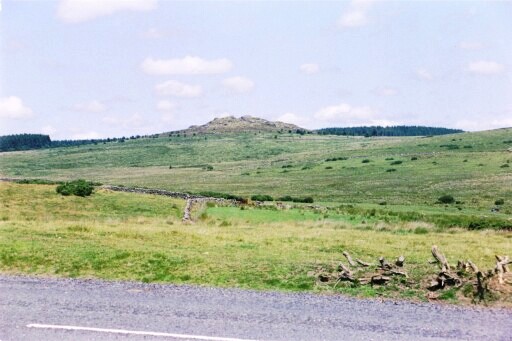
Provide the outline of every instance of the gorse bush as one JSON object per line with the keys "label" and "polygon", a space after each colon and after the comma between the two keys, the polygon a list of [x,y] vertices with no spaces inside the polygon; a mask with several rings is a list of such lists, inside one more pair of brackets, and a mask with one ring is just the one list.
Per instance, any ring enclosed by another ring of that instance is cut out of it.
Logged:
{"label": "gorse bush", "polygon": [[498,205],[503,205],[504,203],[504,199],[498,199],[495,201],[495,205],[500,206]]}
{"label": "gorse bush", "polygon": [[392,162],[391,161],[390,165],[398,165],[403,163],[403,161],[399,160],[397,160]]}
{"label": "gorse bush", "polygon": [[448,204],[454,203],[455,201],[454,197],[451,195],[444,195],[440,197],[439,196],[438,201],[439,203]]}
{"label": "gorse bush", "polygon": [[273,201],[274,199],[273,197],[269,195],[259,194],[257,195],[255,195],[251,196],[251,200],[256,201]]}
{"label": "gorse bush", "polygon": [[314,201],[315,200],[311,197],[310,196],[302,198],[287,196],[289,195],[278,198],[279,201],[287,201],[299,203],[313,203]]}
{"label": "gorse bush", "polygon": [[92,183],[82,179],[74,180],[75,181],[66,182],[57,186],[56,191],[58,193],[65,196],[74,195],[83,197],[90,196],[93,192],[94,187]]}

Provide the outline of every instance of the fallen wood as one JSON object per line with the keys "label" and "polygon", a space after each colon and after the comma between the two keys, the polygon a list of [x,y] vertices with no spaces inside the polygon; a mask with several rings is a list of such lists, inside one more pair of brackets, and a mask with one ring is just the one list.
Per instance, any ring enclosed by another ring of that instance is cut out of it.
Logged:
{"label": "fallen wood", "polygon": [[385,272],[384,271],[384,275],[398,275],[406,277],[404,278],[409,278],[407,273],[403,271],[393,270],[395,269],[391,269]]}
{"label": "fallen wood", "polygon": [[478,267],[470,260],[465,261],[459,260],[457,264],[457,270],[458,268],[459,272],[465,273],[463,272],[469,272],[469,270],[474,273],[476,274],[478,271]]}
{"label": "fallen wood", "polygon": [[400,255],[395,262],[395,265],[399,267],[403,267],[405,261],[405,257],[402,255]]}
{"label": "fallen wood", "polygon": [[495,271],[498,276],[498,280],[499,284],[504,284],[505,281],[504,281],[503,277],[504,273],[509,272],[508,265],[508,264],[512,263],[512,261],[510,261],[508,256],[500,256],[496,255],[497,262],[496,264]]}
{"label": "fallen wood", "polygon": [[371,277],[371,284],[374,285],[374,284],[379,285],[385,284],[387,282],[391,279],[390,277],[382,275],[376,275]]}
{"label": "fallen wood", "polygon": [[339,267],[340,268],[338,268],[341,273],[339,275],[337,282],[336,282],[334,287],[341,281],[348,281],[355,282],[355,278],[354,278],[352,273],[351,270],[342,263],[340,261]]}
{"label": "fallen wood", "polygon": [[383,269],[391,269],[392,267],[389,263],[388,264],[384,257],[381,256],[379,259],[380,268]]}
{"label": "fallen wood", "polygon": [[477,266],[470,260],[468,260],[467,263],[474,273],[478,273],[479,271]]}
{"label": "fallen wood", "polygon": [[340,262],[339,266],[338,267],[339,271],[347,273],[351,273],[351,270],[342,263]]}
{"label": "fallen wood", "polygon": [[370,263],[365,262],[359,259],[354,260],[359,264],[364,267],[368,267],[373,265]]}
{"label": "fallen wood", "polygon": [[435,245],[433,245],[431,250],[432,254],[437,261],[441,266],[442,272],[445,272],[450,270],[450,267],[447,261],[445,256],[439,251],[437,246]]}
{"label": "fallen wood", "polygon": [[347,251],[343,251],[344,252],[342,254],[346,257],[349,264],[349,265],[354,267],[357,266],[357,263],[354,262],[350,255]]}

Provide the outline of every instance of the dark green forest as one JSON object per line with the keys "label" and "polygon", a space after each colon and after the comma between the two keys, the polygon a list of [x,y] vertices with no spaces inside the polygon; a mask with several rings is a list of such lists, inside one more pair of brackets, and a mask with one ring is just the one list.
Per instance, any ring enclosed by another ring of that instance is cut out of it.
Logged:
{"label": "dark green forest", "polygon": [[366,137],[375,136],[429,136],[450,134],[463,132],[463,130],[436,127],[416,126],[390,126],[386,127],[380,126],[362,126],[358,127],[348,127],[340,128],[342,127],[325,128],[317,130],[317,133],[323,135],[335,135],[358,136],[368,136]]}
{"label": "dark green forest", "polygon": [[0,136],[0,152],[30,150],[34,149],[51,148],[74,146],[103,143],[116,142],[121,143],[128,139],[138,139],[142,137],[138,135],[129,137],[99,139],[77,140],[60,140],[52,141],[48,135],[38,134],[16,134],[12,135]]}

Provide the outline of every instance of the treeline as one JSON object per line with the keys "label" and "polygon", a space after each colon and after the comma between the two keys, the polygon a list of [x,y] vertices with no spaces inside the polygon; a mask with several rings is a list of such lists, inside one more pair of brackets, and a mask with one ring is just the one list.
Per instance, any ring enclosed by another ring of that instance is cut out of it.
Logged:
{"label": "treeline", "polygon": [[[92,144],[115,142],[123,143],[127,140],[137,139],[149,136],[142,136],[138,135],[129,137],[98,139],[74,140],[60,140],[52,141],[48,135],[40,134],[18,134],[12,135],[0,136],[0,152],[11,151],[19,151],[35,149],[50,148],[77,146]],[[157,137],[153,135],[149,137]]]}
{"label": "treeline", "polygon": [[34,149],[47,148],[51,146],[51,141],[49,135],[33,134],[19,134],[15,135],[0,136],[0,151],[13,151]]}
{"label": "treeline", "polygon": [[361,127],[328,128],[324,128],[317,130],[317,133],[323,135],[335,135],[358,136],[364,136],[368,137],[373,136],[429,136],[450,134],[463,132],[463,130],[436,127],[416,126],[389,126],[385,127],[381,126],[359,126]]}

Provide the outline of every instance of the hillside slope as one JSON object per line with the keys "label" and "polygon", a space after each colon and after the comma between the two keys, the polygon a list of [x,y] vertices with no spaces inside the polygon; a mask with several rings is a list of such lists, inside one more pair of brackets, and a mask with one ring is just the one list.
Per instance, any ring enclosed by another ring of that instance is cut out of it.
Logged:
{"label": "hillside slope", "polygon": [[453,195],[463,208],[478,208],[489,212],[496,199],[504,199],[503,212],[512,212],[512,128],[490,131],[439,136],[429,138],[413,137],[371,138],[288,134],[250,133],[152,138],[85,146],[21,152],[0,153],[0,176],[57,179],[70,179],[83,178],[110,184],[151,187],[194,192],[208,191],[227,192],[239,195],[267,194],[277,197],[286,195],[297,196],[313,196],[315,200],[342,203],[381,203],[407,205],[431,205],[443,194]]}

